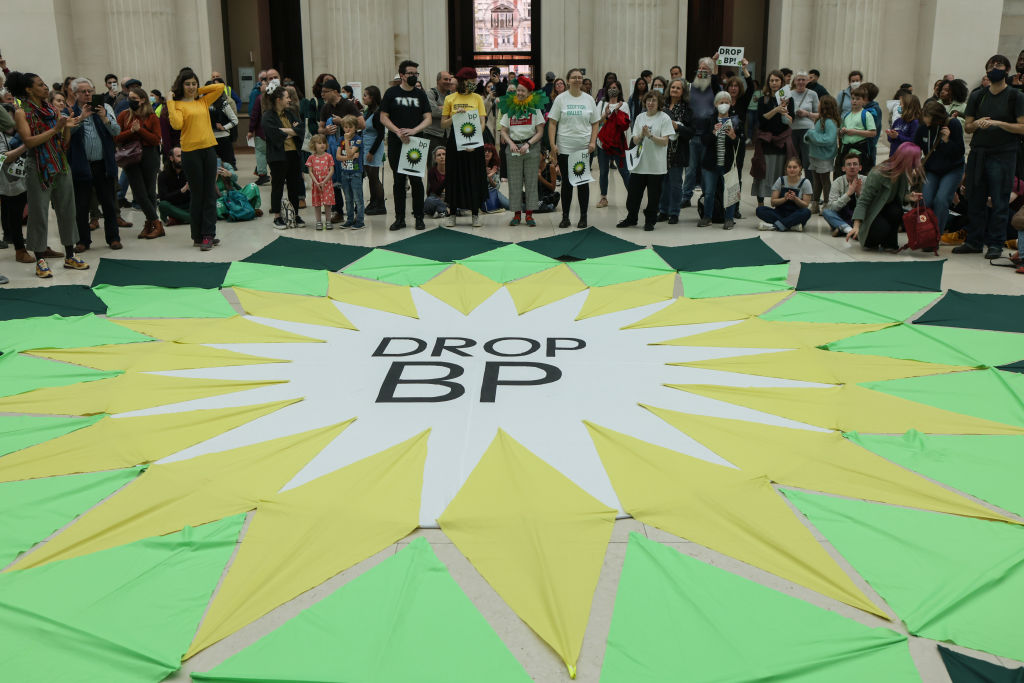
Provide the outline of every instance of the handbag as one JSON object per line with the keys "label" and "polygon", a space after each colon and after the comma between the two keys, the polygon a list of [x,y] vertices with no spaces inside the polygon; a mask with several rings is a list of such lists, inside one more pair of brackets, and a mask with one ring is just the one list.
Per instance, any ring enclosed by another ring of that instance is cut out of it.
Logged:
{"label": "handbag", "polygon": [[731,206],[739,203],[740,199],[741,191],[739,171],[737,167],[738,151],[737,147],[732,166],[730,170],[723,174],[722,178],[723,184],[723,206]]}
{"label": "handbag", "polygon": [[115,151],[115,162],[118,167],[123,168],[138,164],[142,161],[143,150],[141,142],[137,139],[133,139],[126,143],[117,147]]}
{"label": "handbag", "polygon": [[919,202],[918,205],[906,212],[901,219],[909,241],[899,250],[910,249],[920,249],[926,251],[932,251],[937,257],[940,240],[940,235],[935,214],[931,209],[923,206],[923,202]]}

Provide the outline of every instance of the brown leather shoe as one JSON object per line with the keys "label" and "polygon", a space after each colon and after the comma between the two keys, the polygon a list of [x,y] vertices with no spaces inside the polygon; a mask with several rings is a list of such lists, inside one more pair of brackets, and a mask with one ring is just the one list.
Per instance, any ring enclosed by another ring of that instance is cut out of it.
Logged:
{"label": "brown leather shoe", "polygon": [[20,263],[33,263],[35,260],[34,256],[25,249],[16,250],[16,261]]}
{"label": "brown leather shoe", "polygon": [[119,216],[117,220],[118,227],[123,228],[128,228],[133,227],[133,223],[126,221]]}
{"label": "brown leather shoe", "polygon": [[258,217],[262,217],[265,213],[260,209],[255,209],[255,215],[258,219]]}
{"label": "brown leather shoe", "polygon": [[54,250],[47,246],[44,253],[44,258],[65,258],[65,253]]}
{"label": "brown leather shoe", "polygon": [[115,250],[119,250],[123,248],[123,246],[120,241],[114,241],[109,244],[110,249]]}
{"label": "brown leather shoe", "polygon": [[162,224],[159,220],[154,221],[151,229],[146,235],[146,239],[155,239],[166,235],[164,228]]}
{"label": "brown leather shoe", "polygon": [[75,253],[82,253],[89,250],[90,246],[83,243],[79,243],[75,245],[74,250]]}
{"label": "brown leather shoe", "polygon": [[335,224],[343,222],[344,218],[341,214],[337,212],[333,212],[329,221],[333,224]]}
{"label": "brown leather shoe", "polygon": [[99,227],[99,220],[97,219],[92,219],[89,224],[89,228],[92,232],[92,230],[97,230]]}
{"label": "brown leather shoe", "polygon": [[152,225],[153,221],[149,220],[146,220],[143,228],[140,232],[136,238],[141,239],[147,238],[149,233],[153,227]]}

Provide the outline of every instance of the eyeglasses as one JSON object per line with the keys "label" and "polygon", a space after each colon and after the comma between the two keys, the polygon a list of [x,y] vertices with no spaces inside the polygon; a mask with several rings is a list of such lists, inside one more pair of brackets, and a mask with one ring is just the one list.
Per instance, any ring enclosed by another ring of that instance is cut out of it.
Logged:
{"label": "eyeglasses", "polygon": [[93,89],[79,89],[78,93],[79,92],[85,94],[92,94],[96,91]]}

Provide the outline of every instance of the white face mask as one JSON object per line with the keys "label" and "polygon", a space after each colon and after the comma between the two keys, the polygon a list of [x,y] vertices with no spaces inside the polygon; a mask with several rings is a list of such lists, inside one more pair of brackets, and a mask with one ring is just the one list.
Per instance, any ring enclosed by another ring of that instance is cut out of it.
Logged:
{"label": "white face mask", "polygon": [[717,106],[718,112],[723,115],[727,115],[730,109],[730,105],[726,103],[722,103]]}
{"label": "white face mask", "polygon": [[855,89],[860,86],[860,82],[858,81],[854,81],[850,82],[850,89],[851,91]]}

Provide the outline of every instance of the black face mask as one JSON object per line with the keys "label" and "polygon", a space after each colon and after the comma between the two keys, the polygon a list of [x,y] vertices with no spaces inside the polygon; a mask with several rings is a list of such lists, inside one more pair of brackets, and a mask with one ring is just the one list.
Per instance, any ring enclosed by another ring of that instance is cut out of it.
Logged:
{"label": "black face mask", "polygon": [[141,102],[137,101],[130,100],[129,102],[129,106],[131,110],[135,111],[136,110],[141,106]]}
{"label": "black face mask", "polygon": [[413,87],[415,86],[418,78],[416,75],[406,75],[405,80],[406,84]]}

